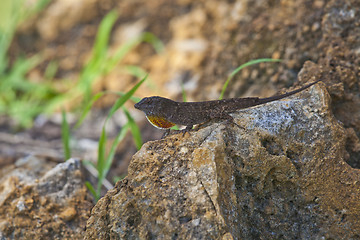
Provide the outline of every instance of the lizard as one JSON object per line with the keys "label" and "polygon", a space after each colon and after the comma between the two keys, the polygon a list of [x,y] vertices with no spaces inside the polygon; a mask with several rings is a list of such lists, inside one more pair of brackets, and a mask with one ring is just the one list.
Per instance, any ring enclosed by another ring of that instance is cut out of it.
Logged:
{"label": "lizard", "polygon": [[148,120],[154,127],[162,129],[168,129],[176,125],[186,126],[185,131],[192,130],[193,126],[207,122],[213,119],[226,119],[233,122],[233,118],[229,114],[241,109],[244,109],[282,99],[302,91],[321,81],[321,78],[300,88],[290,92],[265,98],[252,97],[244,98],[233,98],[218,100],[195,102],[178,102],[165,98],[157,96],[147,97],[144,98],[134,105],[135,108],[144,112]]}

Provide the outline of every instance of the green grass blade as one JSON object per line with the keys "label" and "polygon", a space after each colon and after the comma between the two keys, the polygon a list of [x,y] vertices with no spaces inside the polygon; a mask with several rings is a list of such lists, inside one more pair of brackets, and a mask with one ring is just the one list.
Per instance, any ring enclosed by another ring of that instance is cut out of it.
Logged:
{"label": "green grass blade", "polygon": [[33,15],[38,12],[45,7],[49,0],[40,0],[35,3],[33,7],[24,7],[27,5],[24,0],[2,0],[0,3],[0,75],[3,74],[8,65],[8,60],[6,54],[8,50],[10,44],[12,40],[17,27],[20,23]]}
{"label": "green grass blade", "polygon": [[142,39],[145,43],[146,42],[150,43],[154,48],[157,53],[162,53],[165,48],[163,42],[153,34],[149,32],[145,32],[144,34],[143,32]]}
{"label": "green grass blade", "polygon": [[96,38],[93,50],[94,52],[94,59],[98,59],[102,57],[107,49],[108,44],[111,31],[113,26],[115,22],[118,17],[118,13],[114,10],[108,13],[101,22],[99,28]]}
{"label": "green grass blade", "polygon": [[124,138],[129,129],[129,125],[127,122],[122,128],[112,144],[111,148],[106,160],[105,166],[103,170],[103,176],[106,176],[109,170],[110,169],[115,155],[116,149],[118,145]]}
{"label": "green grass blade", "polygon": [[148,73],[145,70],[140,67],[133,65],[125,65],[127,66],[123,66],[122,69],[123,69],[128,73],[133,76],[137,77],[138,78],[142,78]]}
{"label": "green grass blade", "polygon": [[23,0],[3,0],[0,4],[0,61],[0,74],[3,74],[8,65],[8,61],[7,54],[8,49],[12,40],[22,12],[22,8]]}
{"label": "green grass blade", "polygon": [[25,100],[21,100],[12,102],[8,105],[7,106],[6,113],[14,119],[16,124],[22,127],[23,127],[27,128],[32,126],[33,120],[34,115],[35,117],[35,113],[37,113],[41,112],[41,108],[38,104],[25,102]]}
{"label": "green grass blade", "polygon": [[242,69],[248,66],[264,62],[280,62],[283,60],[279,59],[263,58],[259,59],[255,59],[245,63],[241,65],[232,72],[227,79],[224,85],[223,86],[219,99],[220,100],[222,99],[229,83],[232,78]]}
{"label": "green grass blade", "polygon": [[[135,96],[131,96],[129,99],[135,103],[139,102],[142,98],[137,97]],[[118,92],[114,92],[121,97],[125,95],[126,93],[120,91],[116,91]]]}
{"label": "green grass blade", "polygon": [[61,132],[62,140],[64,151],[64,156],[65,160],[67,160],[71,158],[70,141],[70,128],[68,122],[67,123],[66,113],[63,109],[62,112],[62,117]]}
{"label": "green grass blade", "polygon": [[75,128],[78,128],[83,122],[87,115],[91,109],[94,103],[106,93],[106,92],[103,91],[98,93],[94,96],[92,98],[85,108],[84,107],[84,111],[82,113],[80,118],[77,122],[75,126]]}
{"label": "green grass blade", "polygon": [[95,199],[95,203],[96,202],[100,199],[100,194],[97,193],[95,189],[89,181],[87,181],[86,180],[85,185],[91,193]]}
{"label": "green grass blade", "polygon": [[184,88],[184,84],[182,83],[181,82],[181,86],[182,94],[183,102],[187,102],[187,96]]}
{"label": "green grass blade", "polygon": [[107,117],[106,121],[106,123],[118,109],[123,106],[123,105],[135,92],[141,85],[146,79],[148,75],[147,74],[144,78],[131,89],[121,97],[117,100],[111,109]]}
{"label": "green grass blade", "polygon": [[104,71],[105,75],[106,74],[113,70],[124,57],[129,52],[136,46],[141,43],[141,40],[139,38],[135,38],[135,39],[129,41],[120,46],[115,52],[115,54],[111,57],[108,58],[107,61]]}
{"label": "green grass blade", "polygon": [[[29,87],[38,86],[40,87],[42,85],[38,84],[30,83],[25,77],[28,72],[39,64],[40,64],[43,59],[40,55],[34,55],[33,57],[26,59],[21,57],[17,58],[12,67],[4,79],[0,84],[3,86],[11,87],[11,88],[23,90],[28,90]],[[5,89],[1,89],[2,92]]]}
{"label": "green grass blade", "polygon": [[82,71],[79,78],[80,79],[76,87],[72,90],[70,95],[78,95],[79,92],[84,94],[85,102],[89,100],[91,95],[91,88],[93,81],[104,73],[104,69],[108,63],[107,60],[107,52],[109,39],[112,28],[118,16],[115,10],[108,13],[101,22],[98,30],[94,45],[92,50],[92,54],[91,58]]}
{"label": "green grass blade", "polygon": [[140,130],[136,123],[128,111],[124,106],[123,109],[123,110],[128,120],[128,123],[130,127],[130,129],[132,133],[135,144],[138,150],[141,148],[142,144],[143,144],[141,135]]}
{"label": "green grass blade", "polygon": [[83,165],[86,166],[90,166],[94,168],[95,169],[96,169],[96,165],[91,161],[87,160],[82,160]]}
{"label": "green grass blade", "polygon": [[142,42],[147,42],[151,44],[154,48],[157,53],[162,52],[164,48],[164,45],[154,34],[146,32],[147,33],[144,33],[140,36],[126,42],[118,48],[113,56],[108,59],[105,68],[105,74],[109,72],[117,66],[119,62],[123,59],[125,55]]}
{"label": "green grass blade", "polygon": [[49,80],[53,79],[58,69],[58,63],[54,61],[51,61],[47,66],[45,70],[44,77],[45,79]]}
{"label": "green grass blade", "polygon": [[[103,179],[105,176],[103,175],[105,167],[106,161],[105,162],[106,146],[107,138],[105,128],[105,124],[102,129],[101,137],[100,137],[98,145],[98,153],[97,164],[96,168],[98,171],[98,181],[102,183]],[[101,189],[101,184],[98,184],[98,188],[100,187]]]}

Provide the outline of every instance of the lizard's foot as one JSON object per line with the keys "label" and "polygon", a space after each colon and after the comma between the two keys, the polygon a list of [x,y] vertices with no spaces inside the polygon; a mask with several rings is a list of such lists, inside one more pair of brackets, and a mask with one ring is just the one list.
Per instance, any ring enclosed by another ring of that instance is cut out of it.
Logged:
{"label": "lizard's foot", "polygon": [[161,138],[162,139],[166,137],[174,134],[183,133],[183,138],[187,132],[188,133],[189,133],[190,136],[190,131],[191,131],[195,130],[191,128],[194,126],[188,126],[184,129],[180,130],[175,130],[172,132],[171,133],[171,129],[167,129]]}
{"label": "lizard's foot", "polygon": [[225,120],[229,123],[233,125],[235,125],[240,128],[242,129],[246,129],[243,127],[242,127],[235,122],[233,117],[230,114],[222,112],[220,113],[215,112],[211,114],[210,115],[210,120],[213,119],[218,119]]}
{"label": "lizard's foot", "polygon": [[233,120],[230,121],[228,120],[230,123],[240,128],[241,129],[246,130],[245,127],[239,125]]}
{"label": "lizard's foot", "polygon": [[170,132],[171,134],[170,129],[166,129],[166,130],[162,136],[161,139],[163,139],[168,136],[171,135]]}
{"label": "lizard's foot", "polygon": [[192,130],[193,131],[197,131],[204,125],[210,122],[211,120],[212,119],[208,120],[195,126]]}
{"label": "lizard's foot", "polygon": [[193,126],[192,125],[190,126],[186,126],[186,128],[179,131],[180,132],[184,133],[183,134],[183,138],[187,132],[188,134],[189,132],[189,136],[190,134],[191,136],[190,131],[193,131]]}

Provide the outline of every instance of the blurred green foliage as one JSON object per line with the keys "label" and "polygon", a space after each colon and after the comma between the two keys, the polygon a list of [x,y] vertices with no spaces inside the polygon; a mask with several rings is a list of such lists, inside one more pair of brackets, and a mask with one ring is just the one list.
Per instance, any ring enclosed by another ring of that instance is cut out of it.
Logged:
{"label": "blurred green foliage", "polygon": [[[91,165],[97,171],[97,185],[95,188],[90,182],[86,181],[86,186],[93,195],[96,201],[100,199],[103,183],[112,165],[118,144],[123,140],[129,130],[131,131],[135,144],[138,150],[142,145],[142,137],[139,128],[129,112],[124,106],[124,105],[133,95],[139,87],[143,84],[147,77],[147,74],[143,79],[127,92],[119,97],[110,110],[103,126],[98,145],[98,149],[97,164],[85,160],[85,164]],[[106,123],[120,107],[124,112],[128,120],[128,121],[122,128],[115,138],[111,145],[110,151],[107,154],[106,149],[108,140],[106,132]],[[68,159],[71,157],[70,140],[70,129],[66,119],[66,114],[63,110],[62,117],[62,136],[65,158]],[[94,96],[87,107],[85,108],[83,113],[76,126],[80,126],[83,120],[89,112],[94,102],[106,93],[102,92]]]}
{"label": "blurred green foliage", "polygon": [[52,88],[50,82],[45,80],[42,84],[29,81],[26,76],[28,72],[39,64],[42,60],[40,53],[28,58],[24,56],[20,56],[10,65],[8,57],[8,50],[15,33],[17,27],[20,23],[39,11],[50,1],[48,0],[38,0],[35,5],[29,7],[25,6],[25,0],[2,0],[0,3],[0,114],[6,114],[16,121],[17,124],[22,127],[28,127],[32,125],[32,119],[44,110],[42,104],[57,95],[56,91]]}
{"label": "blurred green foliage", "polygon": [[[19,24],[44,8],[50,0],[39,0],[31,7],[25,6],[25,0],[1,0],[0,5],[0,115],[7,115],[13,119],[19,127],[32,127],[33,119],[38,115],[44,113],[50,113],[56,109],[61,108],[65,101],[77,98],[83,99],[83,112],[76,127],[80,125],[96,101],[105,94],[117,94],[119,97],[112,107],[104,124],[99,141],[97,163],[91,165],[96,169],[98,181],[95,187],[87,181],[86,185],[93,194],[96,200],[100,198],[101,188],[113,161],[117,146],[129,130],[132,134],[135,144],[139,150],[142,144],[140,131],[130,113],[124,106],[125,102],[131,99],[136,102],[141,100],[133,96],[136,90],[147,78],[146,72],[138,66],[120,64],[122,60],[130,51],[143,42],[149,42],[158,53],[163,50],[163,43],[151,33],[145,33],[127,42],[113,51],[109,51],[109,40],[113,26],[118,17],[118,13],[114,11],[109,12],[100,23],[90,59],[83,67],[79,74],[79,78],[75,85],[65,93],[58,92],[54,87],[52,82],[57,70],[57,64],[54,60],[48,64],[43,77],[39,82],[31,81],[28,77],[28,73],[44,60],[40,53],[29,57],[25,56],[18,56],[10,63],[8,55],[9,47]],[[126,93],[105,91],[92,95],[92,86],[96,80],[110,73],[116,67],[122,69],[125,73],[143,79]],[[105,151],[108,140],[105,127],[108,120],[120,107],[124,112],[128,120],[114,139],[109,152]],[[63,109],[62,114],[62,138],[64,150],[64,158],[68,160],[71,156],[71,128],[67,121],[67,114]]]}
{"label": "blurred green foliage", "polygon": [[[96,201],[101,197],[101,192],[104,181],[109,171],[115,156],[116,148],[126,135],[129,130],[132,134],[135,145],[139,150],[142,145],[142,138],[139,128],[129,112],[124,105],[130,98],[134,103],[141,100],[133,96],[135,92],[143,83],[147,78],[147,74],[140,67],[131,65],[118,65],[126,55],[131,50],[142,42],[147,42],[151,44],[157,52],[162,51],[163,46],[160,40],[150,33],[144,33],[132,40],[127,42],[112,53],[108,52],[108,46],[109,38],[113,25],[118,17],[118,15],[115,11],[111,11],[105,16],[100,25],[92,51],[92,56],[89,61],[81,71],[78,84],[70,91],[62,96],[58,96],[58,99],[64,99],[73,98],[79,96],[84,96],[85,102],[82,113],[75,127],[76,128],[80,126],[96,101],[106,94],[117,94],[119,97],[110,110],[103,126],[98,145],[98,150],[97,163],[94,164],[88,161],[83,161],[87,164],[90,164],[97,171],[97,183],[94,187],[90,182],[86,182],[86,186],[93,195]],[[142,77],[142,80],[126,93],[108,91],[100,92],[92,96],[91,87],[96,79],[107,74],[116,67],[119,67],[129,74],[138,77]],[[109,152],[105,152],[108,140],[106,129],[106,123],[120,107],[123,111],[128,121],[122,128],[115,138],[111,145]],[[71,138],[70,128],[66,120],[66,112],[62,113],[62,137],[65,159],[69,159],[71,156],[70,142]]]}
{"label": "blurred green foliage", "polygon": [[[163,43],[151,33],[144,33],[134,39],[127,42],[114,51],[109,51],[108,46],[112,28],[118,16],[117,11],[112,11],[107,14],[101,22],[98,31],[89,61],[85,64],[80,72],[78,80],[75,85],[65,93],[57,91],[53,83],[53,78],[57,70],[57,64],[53,61],[48,64],[43,78],[38,82],[31,81],[28,77],[28,73],[38,65],[43,60],[40,53],[30,57],[20,56],[16,57],[11,65],[9,62],[8,55],[9,47],[14,36],[17,26],[22,22],[45,7],[49,0],[38,0],[35,5],[30,8],[25,6],[25,0],[2,0],[0,4],[1,19],[0,24],[0,115],[8,115],[15,121],[16,126],[28,128],[32,126],[33,119],[40,114],[47,114],[52,112],[56,109],[60,109],[66,100],[68,102],[76,98],[84,99],[83,103],[87,103],[90,99],[92,94],[91,90],[94,82],[109,73],[116,67],[122,69],[124,72],[140,78],[145,76],[145,71],[137,66],[119,64],[126,55],[130,51],[143,42],[150,42],[157,52],[163,49]],[[68,79],[62,79],[66,82]]]}

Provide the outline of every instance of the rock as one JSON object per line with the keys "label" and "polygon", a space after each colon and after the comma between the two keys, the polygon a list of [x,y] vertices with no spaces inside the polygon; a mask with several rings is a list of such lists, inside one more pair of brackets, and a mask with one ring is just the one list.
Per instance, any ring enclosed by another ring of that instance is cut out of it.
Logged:
{"label": "rock", "polygon": [[188,135],[183,140],[181,134],[173,135],[164,139],[146,143],[133,158],[129,168],[128,177],[121,181],[97,203],[87,224],[86,239],[323,239],[349,239],[359,237],[360,227],[360,173],[344,162],[345,142],[344,129],[340,126],[331,113],[329,104],[330,100],[322,82],[309,89],[287,99],[233,113],[236,122],[241,128],[223,121],[216,122]]}
{"label": "rock", "polygon": [[32,156],[19,160],[13,165],[1,170],[0,201],[0,239],[82,239],[84,227],[89,216],[89,211],[92,205],[91,199],[83,182],[81,170],[81,164],[79,160],[71,159],[54,167],[54,164],[50,164],[45,160]]}

